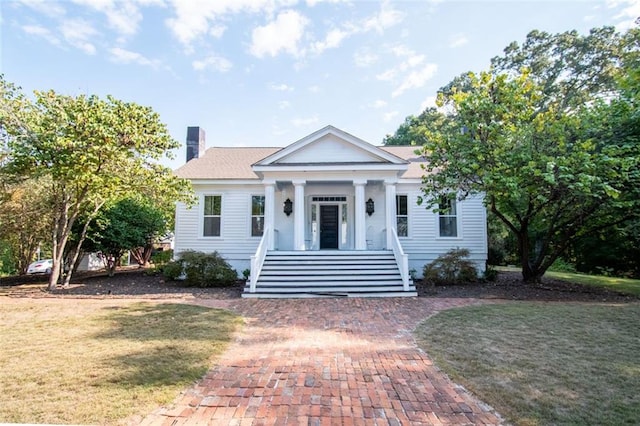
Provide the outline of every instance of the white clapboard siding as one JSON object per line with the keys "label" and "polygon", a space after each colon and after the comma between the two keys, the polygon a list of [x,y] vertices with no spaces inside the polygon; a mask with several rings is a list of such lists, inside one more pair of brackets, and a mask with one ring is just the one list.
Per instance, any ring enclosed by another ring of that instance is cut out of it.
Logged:
{"label": "white clapboard siding", "polygon": [[[222,195],[222,228],[220,237],[202,237],[201,207],[198,203],[189,209],[183,204],[177,204],[176,217],[175,248],[176,255],[185,250],[209,252],[218,251],[240,274],[250,266],[250,258],[255,252],[260,241],[260,237],[251,237],[250,230],[251,195],[264,195],[264,185],[195,185],[195,191],[199,201],[203,195]],[[409,257],[409,268],[415,270],[417,277],[421,277],[424,265],[430,263],[440,255],[453,248],[468,248],[479,270],[483,270],[487,256],[486,229],[486,211],[481,197],[471,197],[458,204],[459,238],[440,238],[438,234],[438,215],[416,203],[421,194],[418,183],[410,184],[398,184],[397,195],[408,195],[409,211],[409,236],[400,238],[403,248]],[[373,198],[376,208],[374,215],[365,217],[368,250],[386,249],[385,227],[385,199],[383,186],[367,186],[365,199]],[[293,188],[276,192],[275,209],[276,249],[291,250],[293,238],[293,216],[285,217],[281,207],[285,198],[293,198]],[[350,214],[353,214],[353,185],[339,183],[332,189],[323,185],[309,185],[305,195],[310,196],[323,193],[347,196]],[[351,233],[349,239],[353,241]]]}
{"label": "white clapboard siding", "polygon": [[260,185],[229,185],[225,186],[206,186],[196,187],[195,190],[198,201],[205,195],[222,195],[221,237],[202,237],[202,211],[199,203],[189,209],[182,203],[177,204],[176,215],[175,250],[176,255],[185,250],[192,250],[206,252],[218,251],[231,265],[239,275],[250,266],[250,256],[254,254],[260,241],[260,237],[251,237],[251,195],[264,195],[264,187]]}

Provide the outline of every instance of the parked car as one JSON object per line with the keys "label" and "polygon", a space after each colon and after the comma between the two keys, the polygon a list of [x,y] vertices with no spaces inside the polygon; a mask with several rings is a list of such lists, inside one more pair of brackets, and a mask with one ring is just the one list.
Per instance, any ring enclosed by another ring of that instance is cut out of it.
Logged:
{"label": "parked car", "polygon": [[31,263],[28,267],[27,274],[50,274],[52,269],[53,263],[53,259],[44,259]]}

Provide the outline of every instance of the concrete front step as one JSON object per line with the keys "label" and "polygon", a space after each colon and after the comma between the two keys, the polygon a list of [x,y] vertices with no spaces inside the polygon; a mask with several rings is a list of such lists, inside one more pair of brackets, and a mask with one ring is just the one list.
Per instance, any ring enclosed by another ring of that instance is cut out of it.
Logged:
{"label": "concrete front step", "polygon": [[242,297],[266,297],[270,298],[283,297],[382,297],[417,296],[416,291],[412,281],[408,291],[404,291],[401,275],[392,252],[388,251],[316,251],[312,252],[268,252],[254,293],[250,293],[250,285],[246,286]]}
{"label": "concrete front step", "polygon": [[317,298],[356,297],[360,298],[369,297],[374,297],[378,298],[383,297],[417,297],[417,291],[384,291],[386,292],[354,293],[330,292],[310,292],[306,293],[302,292],[298,293],[264,293],[260,292],[250,293],[246,292],[242,294],[242,298],[285,298],[289,299],[296,298]]}

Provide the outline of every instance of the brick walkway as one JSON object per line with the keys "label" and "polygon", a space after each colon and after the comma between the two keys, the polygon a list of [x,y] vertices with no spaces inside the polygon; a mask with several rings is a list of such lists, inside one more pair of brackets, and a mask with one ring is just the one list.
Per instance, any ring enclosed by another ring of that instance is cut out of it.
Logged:
{"label": "brick walkway", "polygon": [[205,305],[230,309],[246,317],[246,327],[212,370],[197,385],[185,392],[173,408],[156,410],[143,421],[143,425],[383,425],[501,424],[496,413],[450,381],[415,344],[411,332],[421,320],[440,310],[475,303],[467,299],[433,299],[419,298],[355,299],[272,300],[200,301]]}

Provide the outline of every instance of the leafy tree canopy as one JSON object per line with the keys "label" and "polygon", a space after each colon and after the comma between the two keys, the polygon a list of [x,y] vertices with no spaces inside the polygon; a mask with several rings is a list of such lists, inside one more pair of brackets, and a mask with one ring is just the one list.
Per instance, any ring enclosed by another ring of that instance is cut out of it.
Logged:
{"label": "leafy tree canopy", "polygon": [[640,184],[640,154],[638,116],[638,59],[640,31],[636,29],[620,34],[605,26],[583,36],[574,31],[553,35],[533,30],[522,45],[513,43],[505,49],[505,55],[492,59],[492,69],[478,74],[470,73],[457,77],[438,93],[439,112],[429,111],[430,122],[406,119],[399,136],[410,135],[411,140],[423,140],[423,153],[429,162],[424,180],[426,206],[433,207],[440,196],[456,191],[461,198],[474,193],[484,193],[487,205],[516,237],[525,280],[538,280],[555,259],[578,237],[633,220],[637,216]]}
{"label": "leafy tree canopy", "polygon": [[[153,241],[159,236],[167,232],[167,222],[163,211],[147,200],[139,198],[126,198],[101,211],[90,226],[87,237],[88,241],[87,248],[93,251],[99,251],[113,259],[119,259],[125,251],[144,246]],[[109,267],[109,274],[113,275],[115,263],[111,263]]]}
{"label": "leafy tree canopy", "polygon": [[[33,102],[18,95],[12,85],[1,79],[3,110],[11,112],[2,116],[2,125],[7,135],[6,164],[3,168],[4,175],[14,179],[27,178],[48,178],[49,186],[43,190],[53,199],[51,207],[53,216],[51,227],[54,272],[50,276],[49,289],[55,288],[66,245],[73,226],[80,215],[90,221],[104,205],[132,194],[143,193],[152,198],[167,200],[188,199],[191,193],[188,182],[174,176],[169,169],[157,163],[163,156],[178,145],[169,135],[158,115],[151,108],[121,101],[109,96],[105,99],[94,96],[67,96],[53,92],[35,92]],[[85,239],[83,231],[79,243]]]}

